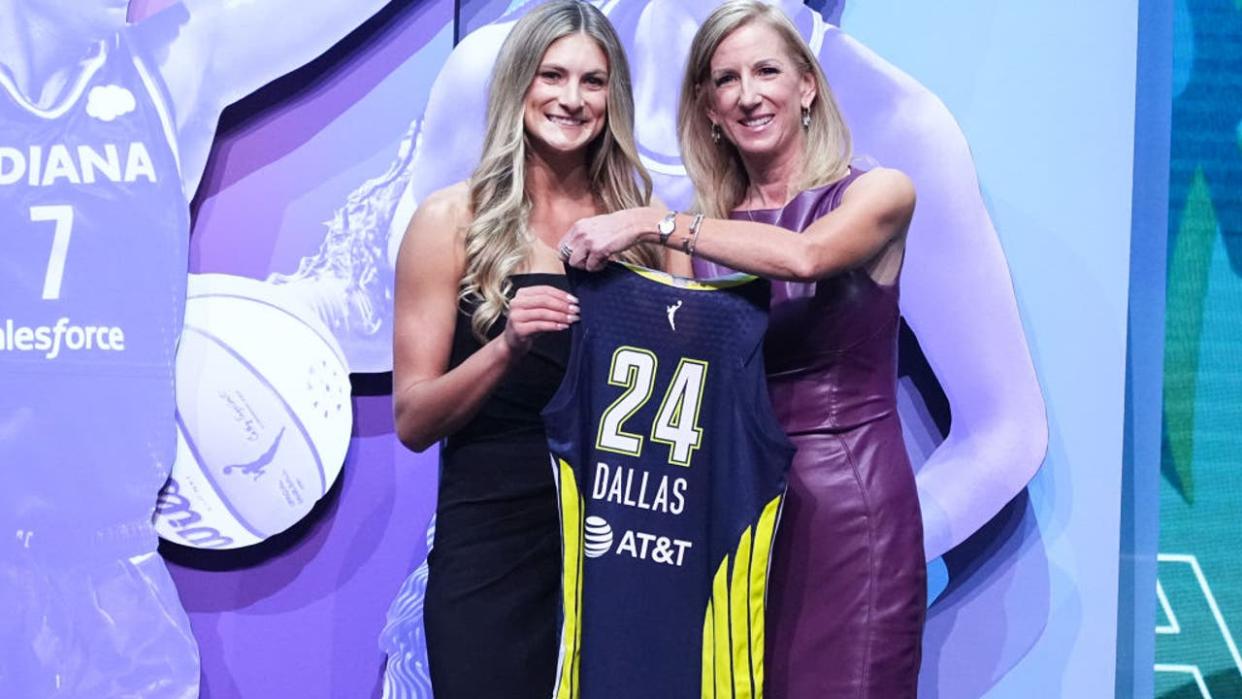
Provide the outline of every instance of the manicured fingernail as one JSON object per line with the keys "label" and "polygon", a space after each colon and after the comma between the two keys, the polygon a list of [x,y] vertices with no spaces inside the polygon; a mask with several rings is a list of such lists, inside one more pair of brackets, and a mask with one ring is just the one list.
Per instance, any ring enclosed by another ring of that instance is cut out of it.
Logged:
{"label": "manicured fingernail", "polygon": [[580,307],[577,303],[570,304],[570,312],[573,314],[580,314]]}
{"label": "manicured fingernail", "polygon": [[576,314],[571,314],[567,316],[568,322],[572,323],[580,320],[580,315]]}
{"label": "manicured fingernail", "polygon": [[580,300],[575,296],[571,294],[567,294],[567,298],[571,304],[572,303],[577,304]]}

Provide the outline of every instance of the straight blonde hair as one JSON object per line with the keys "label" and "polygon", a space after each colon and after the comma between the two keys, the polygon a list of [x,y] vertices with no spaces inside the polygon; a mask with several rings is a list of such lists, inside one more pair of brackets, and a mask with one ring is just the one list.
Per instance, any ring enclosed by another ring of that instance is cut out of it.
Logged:
{"label": "straight blonde hair", "polygon": [[[471,322],[475,336],[481,340],[507,308],[512,276],[532,254],[534,239],[528,225],[532,203],[525,186],[528,139],[524,126],[525,96],[550,45],[561,38],[578,32],[595,40],[608,60],[608,90],[605,129],[587,148],[588,169],[592,189],[607,212],[647,205],[651,196],[652,180],[640,161],[634,135],[634,107],[629,66],[620,41],[608,19],[595,7],[579,0],[552,0],[536,7],[517,22],[503,44],[491,77],[482,159],[469,179],[469,201],[473,217],[465,233],[466,267],[458,298],[478,300]],[[650,246],[639,246],[617,256],[621,260],[651,267],[660,266],[660,253]]]}
{"label": "straight blonde hair", "polygon": [[815,55],[789,19],[778,7],[755,0],[730,0],[716,9],[702,24],[693,39],[682,85],[677,116],[682,160],[695,188],[696,208],[709,217],[725,218],[743,201],[750,183],[738,149],[724,137],[718,144],[712,139],[712,126],[708,116],[711,59],[722,41],[735,30],[752,22],[761,22],[775,31],[783,40],[787,51],[798,69],[813,76],[817,94],[810,106],[810,121],[804,141],[803,168],[797,181],[791,183],[792,191],[801,191],[833,182],[846,175],[852,155],[850,134]]}

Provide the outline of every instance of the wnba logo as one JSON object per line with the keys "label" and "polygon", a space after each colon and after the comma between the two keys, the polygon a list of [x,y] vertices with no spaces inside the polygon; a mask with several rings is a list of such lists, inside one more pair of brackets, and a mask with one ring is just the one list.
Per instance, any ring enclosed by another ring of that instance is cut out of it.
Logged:
{"label": "wnba logo", "polygon": [[606,554],[611,550],[614,537],[611,527],[603,518],[596,516],[590,516],[585,519],[584,534],[584,553],[587,558],[597,558]]}

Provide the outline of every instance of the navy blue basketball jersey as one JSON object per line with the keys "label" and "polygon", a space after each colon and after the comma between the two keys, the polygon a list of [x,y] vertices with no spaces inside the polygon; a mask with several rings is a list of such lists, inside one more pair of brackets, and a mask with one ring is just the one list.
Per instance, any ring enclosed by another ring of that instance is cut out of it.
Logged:
{"label": "navy blue basketball jersey", "polygon": [[103,41],[53,105],[35,105],[0,70],[0,309],[0,474],[0,525],[23,532],[22,547],[73,556],[106,548],[119,537],[140,540],[133,548],[152,550],[156,539],[149,523],[156,495],[168,475],[175,452],[173,368],[184,308],[188,255],[189,213],[180,173],[173,118],[162,82],[122,31]]}
{"label": "navy blue basketball jersey", "polygon": [[543,414],[559,490],[564,555],[562,644],[555,695],[556,699],[762,697],[765,587],[771,549],[793,450],[775,418],[767,395],[762,355],[769,294],[768,282],[742,275],[699,283],[640,268],[613,264],[598,273],[570,272],[570,283],[582,307],[566,378]]}

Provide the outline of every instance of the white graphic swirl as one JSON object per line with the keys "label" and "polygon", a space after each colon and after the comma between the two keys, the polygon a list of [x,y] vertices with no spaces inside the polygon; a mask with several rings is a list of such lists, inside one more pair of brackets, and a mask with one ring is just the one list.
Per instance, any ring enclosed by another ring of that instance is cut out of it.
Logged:
{"label": "white graphic swirl", "polygon": [[[383,699],[433,699],[433,695],[427,657],[426,640],[423,623],[428,574],[428,566],[426,560],[406,580],[389,607],[386,624],[380,636],[379,647],[388,657],[383,679]],[[426,535],[429,554],[433,545],[436,521],[433,514]]]}
{"label": "white graphic swirl", "polygon": [[393,294],[393,276],[388,264],[389,229],[411,174],[410,166],[417,148],[418,124],[416,120],[405,134],[394,160],[383,174],[360,185],[326,223],[327,231],[319,250],[313,255],[303,258],[292,274],[272,274],[267,281],[286,287],[311,308],[332,333],[344,352],[351,372],[377,372],[391,370],[391,333]]}

